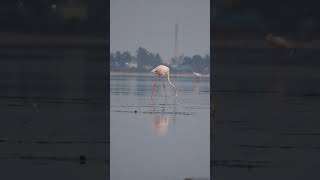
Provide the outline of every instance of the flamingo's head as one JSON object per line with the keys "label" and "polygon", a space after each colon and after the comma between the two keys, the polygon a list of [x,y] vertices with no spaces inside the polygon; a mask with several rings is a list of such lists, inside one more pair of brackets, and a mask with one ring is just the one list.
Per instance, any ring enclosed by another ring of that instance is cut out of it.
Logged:
{"label": "flamingo's head", "polygon": [[156,72],[156,69],[153,69],[149,72],[154,73]]}

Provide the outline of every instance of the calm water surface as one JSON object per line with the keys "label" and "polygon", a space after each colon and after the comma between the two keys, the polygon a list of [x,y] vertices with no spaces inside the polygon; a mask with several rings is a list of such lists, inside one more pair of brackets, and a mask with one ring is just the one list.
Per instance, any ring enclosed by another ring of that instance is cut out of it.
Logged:
{"label": "calm water surface", "polygon": [[210,177],[210,164],[209,160],[210,154],[210,122],[209,111],[210,105],[209,88],[210,86],[209,79],[204,79],[194,82],[192,78],[172,77],[171,80],[176,86],[178,90],[178,98],[174,99],[174,90],[165,82],[168,97],[166,98],[162,87],[162,83],[158,82],[157,95],[152,99],[150,98],[152,91],[152,81],[154,77],[145,77],[111,76],[110,84],[111,102],[111,120],[110,124],[111,134],[111,158],[111,180],[139,180],[143,179],[148,180],[181,180],[187,177]]}

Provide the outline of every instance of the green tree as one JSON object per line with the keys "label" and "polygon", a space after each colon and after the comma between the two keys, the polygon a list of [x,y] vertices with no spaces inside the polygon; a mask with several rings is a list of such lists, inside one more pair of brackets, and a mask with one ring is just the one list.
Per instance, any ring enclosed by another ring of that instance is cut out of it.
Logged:
{"label": "green tree", "polygon": [[137,56],[137,69],[139,70],[143,70],[147,63],[149,57],[148,52],[145,48],[139,47],[137,51],[136,50]]}
{"label": "green tree", "polygon": [[191,66],[192,65],[194,71],[201,72],[202,61],[202,57],[199,55],[194,55],[192,58]]}
{"label": "green tree", "polygon": [[123,64],[127,63],[130,63],[132,61],[132,57],[130,53],[127,51],[126,51],[122,53],[121,56],[121,64],[125,65]]}
{"label": "green tree", "polygon": [[121,60],[121,52],[120,51],[116,51],[115,55],[114,59],[115,57],[115,61],[119,63]]}
{"label": "green tree", "polygon": [[157,64],[161,64],[162,63],[162,59],[158,53],[155,55],[154,63]]}
{"label": "green tree", "polygon": [[187,56],[186,56],[183,58],[182,65],[192,65],[192,58],[191,58]]}

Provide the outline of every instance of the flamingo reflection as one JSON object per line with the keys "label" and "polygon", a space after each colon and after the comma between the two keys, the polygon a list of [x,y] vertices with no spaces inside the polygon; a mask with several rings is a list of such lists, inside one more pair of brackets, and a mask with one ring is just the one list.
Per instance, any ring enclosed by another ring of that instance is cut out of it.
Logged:
{"label": "flamingo reflection", "polygon": [[[167,132],[168,132],[169,124],[170,118],[169,120],[169,116],[166,112],[165,114],[165,108],[167,105],[167,100],[165,104],[161,105],[161,109],[160,111],[156,111],[156,107],[154,102],[152,99],[152,103],[154,118],[152,124],[153,129],[154,129],[157,136],[166,136]],[[174,114],[175,112],[175,102],[174,104]]]}
{"label": "flamingo reflection", "polygon": [[157,135],[160,136],[165,136],[167,134],[168,130],[169,122],[169,118],[168,114],[165,115],[162,111],[161,114],[155,114],[153,124],[153,128],[154,128]]}

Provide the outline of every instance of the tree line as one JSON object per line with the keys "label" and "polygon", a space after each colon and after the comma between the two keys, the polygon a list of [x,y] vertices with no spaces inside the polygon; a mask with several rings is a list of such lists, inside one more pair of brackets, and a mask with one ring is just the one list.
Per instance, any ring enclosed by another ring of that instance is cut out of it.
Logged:
{"label": "tree line", "polygon": [[176,59],[172,58],[170,64],[165,63],[159,54],[160,53],[153,53],[142,47],[139,47],[136,51],[134,55],[127,51],[122,52],[118,51],[110,53],[110,62],[111,70],[114,71],[137,72],[147,72],[159,64],[163,64],[169,66],[172,71],[181,72],[196,72],[209,73],[210,69],[210,57],[208,54],[204,56],[196,55],[191,57],[185,56],[181,56]]}

